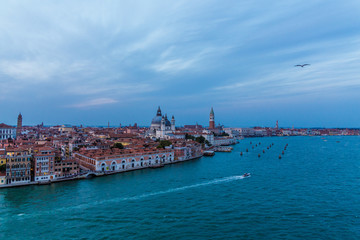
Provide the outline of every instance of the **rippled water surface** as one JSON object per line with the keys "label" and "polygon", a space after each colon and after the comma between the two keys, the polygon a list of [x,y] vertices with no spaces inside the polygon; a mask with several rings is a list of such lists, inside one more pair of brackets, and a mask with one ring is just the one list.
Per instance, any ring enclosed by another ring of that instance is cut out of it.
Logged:
{"label": "rippled water surface", "polygon": [[[160,169],[147,169],[94,179],[40,186],[0,190],[0,239],[272,239],[360,239],[360,137],[294,137],[288,138],[268,138],[246,139],[236,146],[232,153],[216,153],[215,156],[167,166]],[[245,172],[251,172],[252,176],[248,179],[240,176]],[[288,147],[280,160],[279,156],[288,142]],[[271,143],[275,145],[268,150],[267,148]],[[240,151],[245,152],[241,158]]]}

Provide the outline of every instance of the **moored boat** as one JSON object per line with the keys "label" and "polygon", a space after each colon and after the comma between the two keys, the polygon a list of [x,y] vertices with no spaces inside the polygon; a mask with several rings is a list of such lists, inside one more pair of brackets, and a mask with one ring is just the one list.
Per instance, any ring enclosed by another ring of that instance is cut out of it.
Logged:
{"label": "moored boat", "polygon": [[213,151],[204,151],[203,154],[205,156],[214,156],[215,154],[215,152]]}

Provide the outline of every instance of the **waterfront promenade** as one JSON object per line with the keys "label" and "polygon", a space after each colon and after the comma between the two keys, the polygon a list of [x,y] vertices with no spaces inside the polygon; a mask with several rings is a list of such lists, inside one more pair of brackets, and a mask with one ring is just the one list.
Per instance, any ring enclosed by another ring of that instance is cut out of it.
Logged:
{"label": "waterfront promenade", "polygon": [[[80,174],[78,174],[57,179],[52,180],[47,182],[32,182],[26,183],[10,184],[6,184],[0,185],[0,189],[3,188],[8,188],[23,187],[35,185],[46,185],[56,183],[71,181],[79,180],[83,180],[87,179],[91,177],[102,177],[110,175],[124,173],[126,172],[139,170],[149,168],[153,168],[157,166],[158,165],[155,165],[151,166],[138,166],[133,168],[127,169],[122,169],[114,171],[95,172],[91,171],[84,171]],[[186,161],[188,161],[200,158],[204,155],[201,154],[190,157],[186,157],[182,159],[175,160],[171,162],[165,162],[160,165],[163,165],[174,164]]]}

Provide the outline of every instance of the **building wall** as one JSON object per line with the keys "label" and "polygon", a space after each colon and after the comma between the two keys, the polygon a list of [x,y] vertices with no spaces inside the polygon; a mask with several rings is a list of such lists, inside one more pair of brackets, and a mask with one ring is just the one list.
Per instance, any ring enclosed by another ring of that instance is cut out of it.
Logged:
{"label": "building wall", "polygon": [[5,140],[10,138],[15,139],[16,137],[16,129],[14,128],[0,128],[0,140]]}
{"label": "building wall", "polygon": [[54,168],[54,163],[55,153],[52,151],[43,151],[34,155],[34,180],[37,181],[47,181],[55,179]]}
{"label": "building wall", "polygon": [[6,155],[7,160],[6,167],[6,180],[7,184],[19,183],[23,183],[30,182],[31,180],[31,172],[30,174],[31,166],[31,155],[27,152],[7,152],[7,157]]}
{"label": "building wall", "polygon": [[162,163],[166,164],[174,161],[174,151],[170,151],[168,152],[163,152],[147,154],[137,155],[132,155],[109,157],[104,157],[90,158],[86,156],[79,153],[75,153],[75,158],[78,160],[81,167],[88,170],[100,172],[113,171],[124,171],[139,168],[143,168],[148,167]]}
{"label": "building wall", "polygon": [[73,159],[68,159],[68,160],[61,161],[63,160],[57,161],[55,163],[55,177],[58,178],[70,177],[79,174],[79,165],[77,160]]}

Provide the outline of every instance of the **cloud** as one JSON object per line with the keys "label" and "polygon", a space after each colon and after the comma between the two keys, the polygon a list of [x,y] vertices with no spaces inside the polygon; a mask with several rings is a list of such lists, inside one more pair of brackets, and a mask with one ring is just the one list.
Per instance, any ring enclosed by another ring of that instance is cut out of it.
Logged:
{"label": "cloud", "polygon": [[23,80],[31,80],[37,82],[45,81],[52,77],[57,73],[60,68],[60,64],[53,62],[35,61],[37,60],[31,61],[22,60],[14,61],[5,60],[0,62],[0,72],[13,78]]}
{"label": "cloud", "polygon": [[[193,52],[189,53],[179,53],[179,49],[175,50],[174,47],[170,47],[160,54],[158,61],[154,64],[149,67],[156,72],[160,72],[172,74],[175,74],[179,72],[187,70],[194,69],[202,68],[205,64],[201,62],[207,57],[210,58],[211,56],[213,57],[218,54],[228,51],[232,47],[220,48],[210,47],[206,48],[202,47],[199,51],[197,45],[194,51],[199,53],[195,54]],[[177,57],[181,55],[183,57]]]}
{"label": "cloud", "polygon": [[97,106],[112,104],[117,103],[118,101],[114,99],[108,98],[96,98],[98,99],[93,99],[83,102],[71,105],[68,107],[81,108],[85,108]]}
{"label": "cloud", "polygon": [[[317,95],[330,97],[339,89],[344,98],[358,88],[359,71],[360,37],[359,0],[350,0],[345,4],[315,0],[305,4],[298,0],[291,1],[281,0],[268,4],[266,0],[252,1],[240,1],[232,0],[221,2],[215,0],[201,1],[180,0],[175,3],[163,0],[85,1],[46,1],[35,0],[30,3],[19,1],[5,1],[0,7],[0,88],[1,108],[8,112],[22,107],[21,103],[28,103],[29,111],[45,103],[53,110],[53,115],[57,115],[58,106],[65,105],[75,108],[88,108],[127,101],[135,107],[144,110],[146,104],[141,104],[133,99],[141,99],[149,105],[164,101],[170,103],[173,99],[181,110],[190,106],[197,110],[201,105],[231,102],[250,101],[265,102],[272,98]],[[297,69],[293,65],[307,62],[312,64],[309,68]],[[175,101],[180,98],[192,101]]]}

